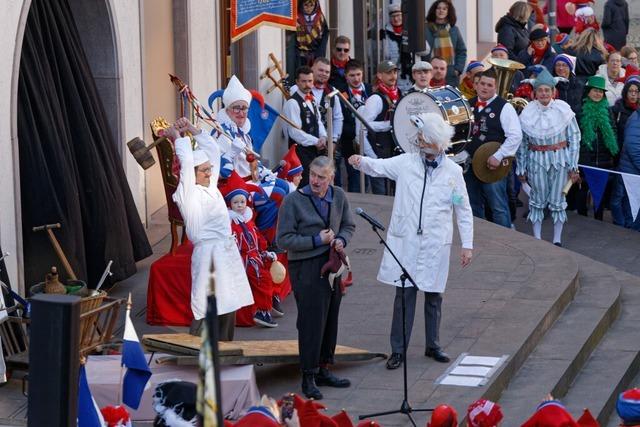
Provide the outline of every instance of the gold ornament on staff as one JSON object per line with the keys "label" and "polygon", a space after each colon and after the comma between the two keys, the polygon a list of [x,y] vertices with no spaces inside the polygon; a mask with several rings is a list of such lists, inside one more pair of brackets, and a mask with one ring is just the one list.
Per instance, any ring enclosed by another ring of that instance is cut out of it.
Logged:
{"label": "gold ornament on staff", "polygon": [[[284,71],[280,62],[273,53],[269,53],[269,58],[273,64],[273,65],[268,66],[264,73],[260,76],[260,80],[267,78],[272,81],[273,85],[267,89],[266,93],[269,94],[275,90],[275,89],[279,89],[287,101],[291,96],[285,85],[285,81],[288,76]],[[278,77],[274,76],[274,72],[278,72]]]}

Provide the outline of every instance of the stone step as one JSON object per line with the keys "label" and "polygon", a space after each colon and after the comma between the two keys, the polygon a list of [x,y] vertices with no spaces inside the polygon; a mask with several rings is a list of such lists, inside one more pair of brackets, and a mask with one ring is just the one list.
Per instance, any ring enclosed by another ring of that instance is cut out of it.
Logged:
{"label": "stone step", "polygon": [[621,287],[621,312],[619,318],[612,326],[593,353],[574,382],[563,400],[568,409],[574,414],[579,414],[584,407],[588,407],[592,413],[604,427],[608,421],[619,423],[615,408],[616,399],[619,393],[634,386],[638,386],[640,379],[636,380],[640,367],[640,330],[637,326],[640,317],[640,313],[637,308],[640,304],[640,278],[617,270],[615,274],[618,283]]}
{"label": "stone step", "polygon": [[548,392],[558,398],[563,397],[595,348],[620,313],[620,285],[613,276],[614,270],[609,267],[582,256],[574,255],[579,271],[579,289],[574,299],[541,340],[501,395],[499,401],[507,418],[514,423],[523,422],[531,415],[537,405]]}

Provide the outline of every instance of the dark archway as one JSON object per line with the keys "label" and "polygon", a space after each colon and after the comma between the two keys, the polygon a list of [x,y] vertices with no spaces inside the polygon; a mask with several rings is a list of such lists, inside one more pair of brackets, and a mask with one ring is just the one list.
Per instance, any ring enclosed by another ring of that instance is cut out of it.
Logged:
{"label": "dark archway", "polygon": [[[78,277],[86,281],[93,288],[109,260],[113,260],[113,281],[121,280],[135,273],[135,262],[152,253],[129,188],[115,139],[109,117],[115,117],[116,128],[118,123],[117,80],[111,78],[112,90],[108,90],[109,79],[100,79],[101,71],[117,71],[114,39],[106,1],[76,2],[72,0],[32,0],[23,39],[18,85],[18,125],[24,268],[25,284],[27,288],[43,279],[45,273],[51,265],[63,266],[55,255],[45,233],[34,234],[31,227],[59,222],[63,228],[56,231],[60,243]],[[116,107],[105,107],[101,98],[101,90]],[[72,4],[80,8],[74,11]]]}
{"label": "dark archway", "polygon": [[121,115],[119,83],[120,75],[117,52],[117,46],[112,12],[109,0],[88,1],[84,0],[68,0],[86,57],[99,95],[103,105],[113,142],[121,156],[123,147],[121,135]]}

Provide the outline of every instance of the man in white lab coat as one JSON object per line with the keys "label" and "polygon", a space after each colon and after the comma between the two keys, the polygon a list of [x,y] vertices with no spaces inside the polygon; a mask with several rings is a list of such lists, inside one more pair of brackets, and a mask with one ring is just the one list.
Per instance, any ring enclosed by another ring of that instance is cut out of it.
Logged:
{"label": "man in white lab coat", "polygon": [[[215,286],[221,341],[232,341],[235,322],[235,311],[244,306],[253,304],[253,298],[244,267],[233,236],[227,209],[224,199],[217,187],[220,164],[220,151],[214,138],[194,126],[185,118],[181,118],[173,125],[165,130],[163,134],[175,143],[176,154],[180,162],[180,179],[173,198],[179,208],[185,223],[187,236],[194,246],[191,269],[192,273],[191,306],[194,317],[190,333],[197,334],[206,312],[206,308],[209,285],[209,271],[213,261],[215,269]],[[192,150],[190,137],[182,136],[186,131],[193,135],[198,146],[197,150]]]}
{"label": "man in white lab coat", "polygon": [[[439,340],[442,294],[445,290],[448,275],[453,229],[452,215],[455,210],[458,228],[462,243],[461,262],[463,267],[471,263],[473,236],[473,218],[462,169],[444,154],[450,143],[454,130],[438,113],[424,113],[413,117],[417,133],[412,139],[414,150],[388,159],[375,159],[353,155],[348,161],[356,168],[371,176],[389,178],[396,181],[396,191],[392,213],[387,235],[387,243],[417,284],[417,289],[407,280],[405,291],[407,346],[413,323],[418,289],[425,292],[425,322],[426,344],[425,355],[443,363],[450,360],[440,347]],[[403,359],[402,312],[402,289],[398,287],[396,293],[390,340],[393,353],[387,363],[387,369],[395,369],[401,366]],[[399,287],[401,270],[389,252],[385,250],[377,278],[381,282]]]}

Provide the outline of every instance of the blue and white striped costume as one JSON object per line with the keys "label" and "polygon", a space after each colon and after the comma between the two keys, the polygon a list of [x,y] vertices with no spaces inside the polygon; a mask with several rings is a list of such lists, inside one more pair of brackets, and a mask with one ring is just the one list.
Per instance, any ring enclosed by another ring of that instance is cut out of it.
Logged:
{"label": "blue and white striped costume", "polygon": [[[528,219],[532,222],[542,222],[544,215],[544,209],[548,207],[552,215],[553,222],[566,222],[566,198],[561,192],[568,179],[568,172],[577,169],[580,139],[580,130],[574,114],[569,105],[561,100],[553,100],[545,107],[537,101],[530,102],[523,110],[520,116],[520,120],[523,134],[523,141],[517,153],[517,167],[516,172],[517,176],[526,175],[531,189],[529,205],[530,209]],[[529,148],[533,146],[547,146],[563,142],[567,142],[567,147],[558,149],[554,151],[534,151]]]}

